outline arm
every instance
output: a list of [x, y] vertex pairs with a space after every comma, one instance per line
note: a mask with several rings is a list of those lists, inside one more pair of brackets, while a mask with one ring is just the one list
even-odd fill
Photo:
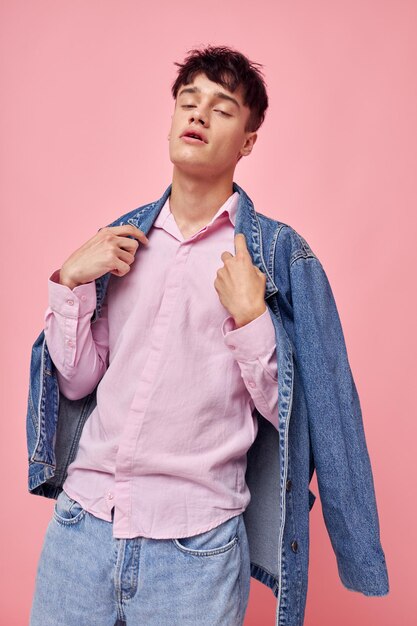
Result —
[[80, 399], [92, 392], [106, 371], [108, 364], [108, 330], [107, 307], [105, 302], [100, 318], [92, 325], [90, 321], [96, 305], [96, 296], [95, 281], [76, 286], [72, 289], [59, 282], [59, 269], [50, 276], [48, 283], [49, 304], [44, 317], [44, 330], [46, 342], [53, 362], [57, 369], [57, 375], [59, 387], [63, 394], [70, 400]]
[[223, 321], [222, 332], [226, 346], [228, 346], [240, 367], [242, 377], [246, 387], [260, 413], [278, 429], [278, 386], [276, 352], [276, 340], [274, 326], [268, 308], [263, 313], [248, 323], [237, 328], [233, 317], [229, 316]]

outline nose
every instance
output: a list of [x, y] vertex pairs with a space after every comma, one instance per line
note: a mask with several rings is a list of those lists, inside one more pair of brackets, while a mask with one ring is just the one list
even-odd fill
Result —
[[207, 120], [207, 116], [204, 114], [195, 110], [191, 113], [189, 120], [191, 124], [191, 122], [203, 123], [201, 124], [205, 127]]

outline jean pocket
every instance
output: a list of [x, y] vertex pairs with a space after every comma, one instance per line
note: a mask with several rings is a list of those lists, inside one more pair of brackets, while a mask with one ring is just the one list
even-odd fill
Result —
[[72, 525], [77, 523], [86, 515], [86, 510], [75, 500], [69, 497], [63, 489], [55, 502], [53, 515], [54, 519], [59, 523], [63, 525]]
[[229, 519], [214, 528], [199, 534], [181, 538], [173, 538], [172, 541], [176, 548], [182, 552], [196, 556], [212, 556], [224, 553], [233, 549], [239, 541], [238, 528], [242, 513]]

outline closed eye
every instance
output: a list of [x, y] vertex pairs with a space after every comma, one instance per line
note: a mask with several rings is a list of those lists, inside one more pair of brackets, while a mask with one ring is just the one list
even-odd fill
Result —
[[[220, 113], [223, 115], [227, 116], [231, 117], [232, 115], [221, 110], [213, 110]], [[196, 106], [197, 105], [182, 105], [182, 108], [192, 108]]]

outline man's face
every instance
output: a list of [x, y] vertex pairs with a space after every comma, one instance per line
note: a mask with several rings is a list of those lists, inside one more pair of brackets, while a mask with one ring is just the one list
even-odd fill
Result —
[[[178, 92], [171, 124], [169, 149], [171, 162], [180, 169], [204, 177], [211, 176], [215, 177], [227, 172], [233, 172], [239, 156], [245, 156], [250, 153], [257, 137], [256, 132], [244, 132], [245, 125], [249, 117], [250, 109], [243, 104], [241, 86], [233, 93], [207, 78], [205, 74], [201, 73], [195, 76], [192, 83], [181, 86]], [[183, 133], [191, 129], [204, 135], [206, 142], [182, 138]]]

